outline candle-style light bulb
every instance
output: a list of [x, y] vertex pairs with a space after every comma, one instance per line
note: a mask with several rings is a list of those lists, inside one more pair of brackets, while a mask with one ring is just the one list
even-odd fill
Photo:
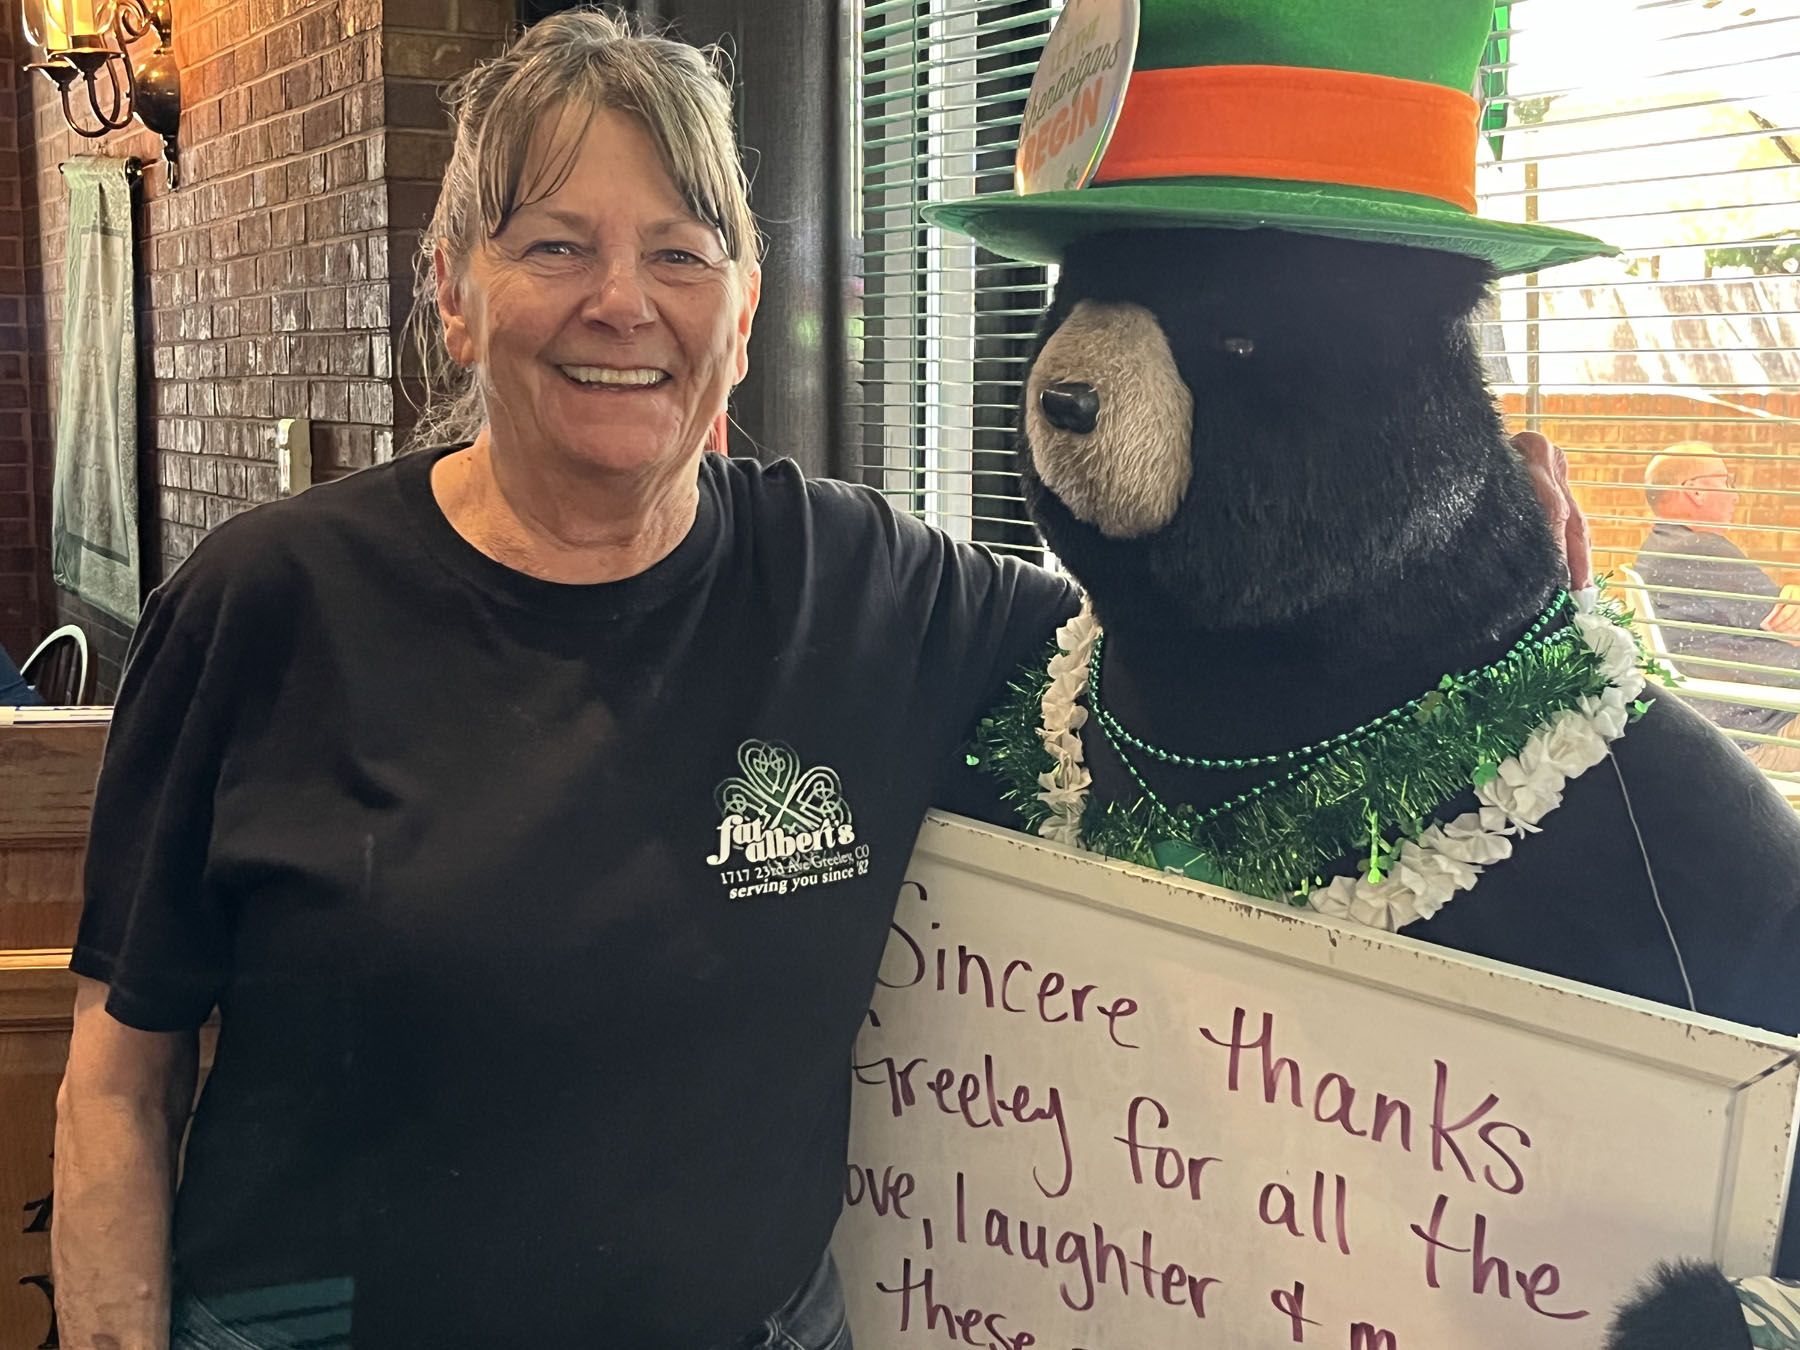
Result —
[[49, 8], [54, 9], [60, 4], [66, 17], [65, 30], [79, 43], [82, 38], [92, 39], [110, 33], [116, 13], [116, 0], [48, 0]]
[[22, 15], [24, 34], [27, 44], [47, 54], [68, 48], [68, 30], [62, 10], [62, 0], [24, 0]]

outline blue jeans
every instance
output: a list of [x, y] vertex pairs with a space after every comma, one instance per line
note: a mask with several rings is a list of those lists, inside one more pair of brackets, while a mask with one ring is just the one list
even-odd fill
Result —
[[[256, 1291], [254, 1312], [240, 1312], [228, 1304], [244, 1301], [242, 1295], [205, 1303], [190, 1295], [176, 1299], [169, 1350], [285, 1350], [289, 1347], [326, 1350], [350, 1347], [348, 1281], [334, 1281], [279, 1291]], [[828, 1252], [813, 1274], [787, 1303], [729, 1350], [854, 1350], [838, 1270]]]
[[349, 1350], [353, 1282], [346, 1278], [220, 1295], [205, 1303], [192, 1295], [177, 1294], [172, 1319], [170, 1350], [287, 1350], [304, 1346], [311, 1350]]
[[768, 1319], [764, 1327], [742, 1343], [747, 1350], [853, 1350], [853, 1338], [848, 1324], [841, 1279], [829, 1250], [811, 1277], [783, 1308]]

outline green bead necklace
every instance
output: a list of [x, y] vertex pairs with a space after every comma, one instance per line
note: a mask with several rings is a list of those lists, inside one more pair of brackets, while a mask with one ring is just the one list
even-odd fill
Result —
[[[1462, 692], [1499, 673], [1532, 652], [1559, 641], [1572, 620], [1566, 615], [1572, 598], [1560, 589], [1550, 604], [1508, 651], [1488, 664], [1466, 672], [1444, 676], [1435, 688], [1351, 729], [1294, 750], [1264, 755], [1218, 758], [1185, 755], [1153, 745], [1132, 734], [1102, 703], [1101, 680], [1104, 633], [1096, 634], [1089, 660], [1088, 704], [1109, 745], [1155, 811], [1171, 822], [1203, 826], [1271, 790], [1297, 782], [1331, 755], [1357, 749], [1406, 716], [1428, 716], [1447, 694]], [[1127, 752], [1127, 747], [1169, 764], [1203, 770], [1234, 770], [1291, 765], [1285, 773], [1271, 778], [1201, 812], [1177, 814], [1159, 799]]]

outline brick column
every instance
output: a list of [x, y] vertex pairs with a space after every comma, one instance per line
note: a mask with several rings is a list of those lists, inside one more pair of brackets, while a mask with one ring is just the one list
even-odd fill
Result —
[[420, 363], [404, 328], [412, 309], [416, 263], [422, 230], [430, 219], [453, 140], [441, 94], [445, 84], [497, 53], [516, 20], [514, 0], [383, 0], [383, 31], [387, 140], [386, 178], [390, 208], [387, 244], [390, 287], [388, 299], [390, 328], [396, 338], [394, 430], [396, 445], [405, 446], [422, 392]]

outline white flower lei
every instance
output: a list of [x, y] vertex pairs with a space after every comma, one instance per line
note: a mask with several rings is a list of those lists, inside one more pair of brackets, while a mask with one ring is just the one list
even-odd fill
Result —
[[[1628, 725], [1631, 705], [1646, 684], [1633, 637], [1598, 610], [1598, 591], [1591, 587], [1572, 593], [1577, 631], [1599, 658], [1599, 671], [1609, 685], [1601, 694], [1582, 697], [1577, 708], [1558, 711], [1531, 733], [1517, 754], [1499, 764], [1495, 777], [1474, 791], [1481, 806], [1402, 842], [1381, 881], [1371, 881], [1365, 868], [1357, 877], [1340, 877], [1308, 894], [1307, 905], [1321, 913], [1390, 932], [1434, 914], [1457, 893], [1472, 888], [1485, 868], [1510, 856], [1514, 839], [1536, 830], [1540, 821], [1560, 804], [1566, 784], [1603, 760]], [[1040, 776], [1038, 799], [1050, 808], [1037, 833], [1055, 842], [1082, 848], [1081, 821], [1091, 783], [1080, 734], [1089, 712], [1083, 703], [1093, 645], [1102, 629], [1085, 600], [1080, 612], [1060, 629], [1042, 697], [1039, 734], [1055, 765]]]

